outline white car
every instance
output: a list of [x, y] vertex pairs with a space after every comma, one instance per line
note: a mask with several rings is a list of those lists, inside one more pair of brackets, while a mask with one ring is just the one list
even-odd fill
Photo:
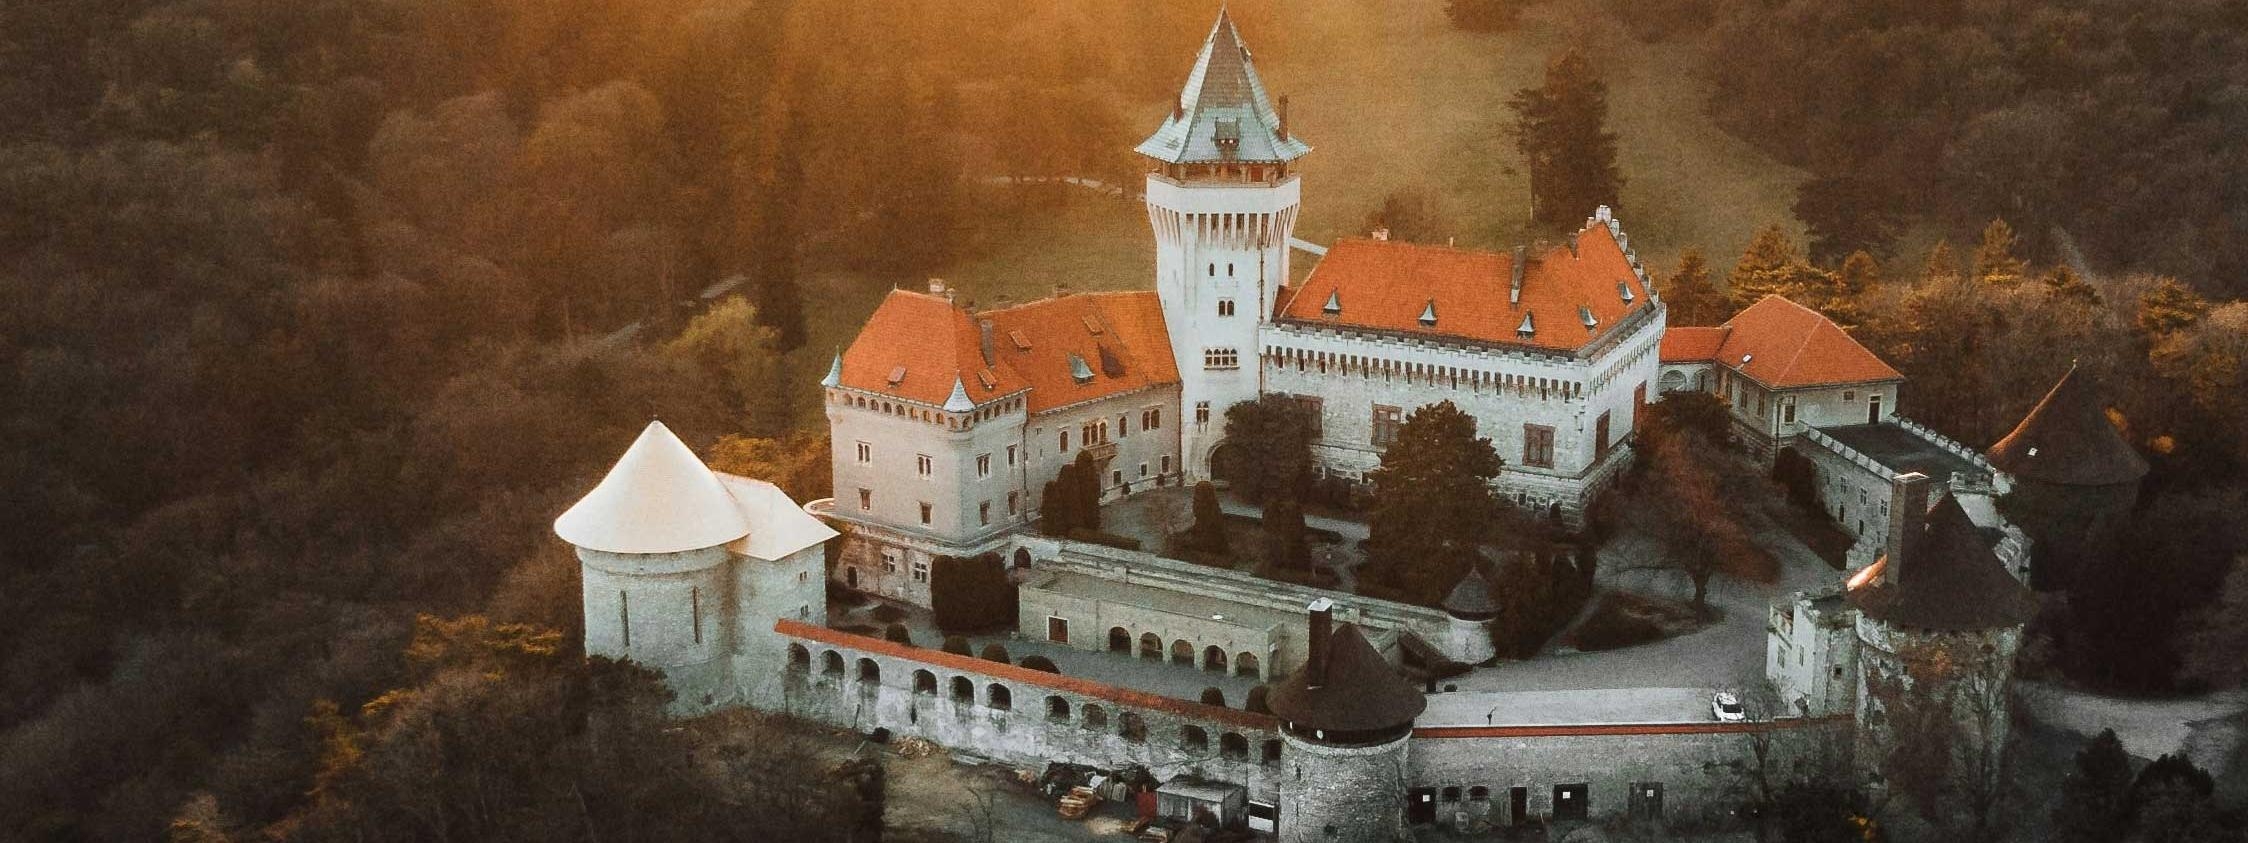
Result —
[[1745, 720], [1745, 710], [1737, 696], [1733, 693], [1720, 691], [1714, 695], [1711, 706], [1713, 714], [1719, 722], [1740, 722]]

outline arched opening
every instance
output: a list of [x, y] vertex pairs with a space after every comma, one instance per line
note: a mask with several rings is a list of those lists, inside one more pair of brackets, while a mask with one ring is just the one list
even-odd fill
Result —
[[973, 681], [965, 677], [953, 677], [951, 695], [954, 702], [962, 704], [972, 704], [974, 696]]
[[1046, 697], [1045, 706], [1048, 719], [1057, 722], [1067, 722], [1070, 716], [1070, 706], [1067, 700], [1057, 695], [1050, 695]]
[[1147, 735], [1146, 725], [1143, 718], [1139, 714], [1127, 711], [1119, 714], [1119, 735], [1129, 742], [1140, 743], [1145, 742]]
[[1222, 674], [1226, 672], [1228, 660], [1226, 651], [1220, 647], [1213, 645], [1205, 648], [1203, 656], [1203, 669]]
[[1187, 725], [1182, 727], [1182, 743], [1186, 749], [1199, 751], [1207, 749], [1209, 742], [1207, 732], [1202, 727], [1194, 725]]
[[1012, 555], [1014, 569], [1022, 570], [1027, 570], [1031, 565], [1031, 555], [1026, 548], [1017, 548]]
[[1143, 634], [1140, 638], [1140, 649], [1139, 654], [1141, 658], [1158, 660], [1162, 658], [1163, 648], [1161, 638], [1156, 634], [1151, 632]]
[[822, 671], [824, 675], [840, 676], [845, 672], [845, 660], [840, 654], [832, 650], [825, 650], [822, 655]]
[[878, 664], [871, 659], [861, 657], [857, 663], [857, 680], [864, 683], [880, 683], [880, 670]]
[[988, 686], [987, 695], [987, 703], [993, 710], [1008, 711], [1012, 708], [1011, 690], [1000, 684], [994, 683]]
[[1262, 762], [1268, 764], [1274, 764], [1279, 762], [1281, 758], [1281, 740], [1274, 739], [1265, 741], [1262, 746]]
[[1249, 456], [1245, 450], [1228, 441], [1221, 441], [1213, 447], [1209, 454], [1209, 469], [1211, 478], [1219, 483], [1229, 485], [1247, 474], [1252, 467], [1246, 464]]
[[1112, 627], [1108, 634], [1108, 648], [1111, 652], [1128, 653], [1132, 650], [1132, 638], [1129, 632], [1121, 627]]
[[927, 670], [915, 670], [914, 675], [914, 682], [913, 689], [916, 694], [925, 694], [934, 695], [937, 691], [937, 681], [933, 673]]
[[1084, 727], [1090, 729], [1104, 729], [1107, 725], [1107, 718], [1105, 710], [1097, 705], [1087, 704], [1081, 708], [1081, 722]]
[[1220, 741], [1220, 750], [1223, 757], [1235, 760], [1246, 760], [1249, 750], [1247, 738], [1238, 733], [1227, 732], [1222, 735]]
[[1259, 675], [1259, 659], [1254, 653], [1242, 652], [1235, 658], [1235, 675], [1254, 677]]
[[1474, 786], [1468, 790], [1468, 798], [1472, 801], [1480, 802], [1484, 801], [1488, 801], [1490, 792], [1488, 787], [1482, 786]]
[[1674, 369], [1664, 372], [1659, 378], [1659, 392], [1665, 394], [1672, 393], [1684, 388], [1686, 384], [1686, 377], [1683, 371]]
[[1171, 661], [1176, 664], [1193, 666], [1195, 659], [1195, 650], [1191, 643], [1182, 639], [1172, 643], [1171, 651]]
[[799, 672], [808, 671], [810, 663], [810, 653], [803, 645], [791, 643], [788, 648], [788, 666], [790, 670]]

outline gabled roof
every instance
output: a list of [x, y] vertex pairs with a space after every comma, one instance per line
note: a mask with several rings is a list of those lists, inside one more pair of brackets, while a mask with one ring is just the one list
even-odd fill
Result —
[[615, 553], [644, 554], [673, 553], [721, 546], [750, 534], [753, 525], [717, 477], [660, 421], [650, 423], [596, 487], [554, 521], [556, 535], [578, 547]]
[[767, 561], [777, 561], [793, 553], [824, 542], [839, 534], [824, 522], [806, 512], [801, 505], [772, 483], [715, 471], [716, 476], [732, 497], [751, 526], [749, 534], [728, 545], [730, 551], [746, 557]]
[[[1645, 285], [1616, 230], [1602, 217], [1595, 217], [1576, 235], [1574, 247], [1564, 243], [1534, 257], [1389, 240], [1354, 238], [1338, 241], [1281, 304], [1278, 319], [1303, 323], [1348, 326], [1404, 334], [1573, 352], [1610, 333], [1636, 312], [1652, 307]], [[1524, 256], [1518, 297], [1514, 292], [1516, 255]], [[1420, 317], [1431, 309], [1442, 318], [1425, 326]], [[1620, 295], [1619, 287], [1634, 293], [1629, 302]], [[1325, 303], [1339, 304], [1339, 311], [1323, 310]], [[1527, 336], [1520, 330], [1526, 323], [1534, 328]], [[1588, 313], [1595, 327], [1584, 327]]]
[[[1152, 291], [1082, 294], [1053, 298], [973, 315], [942, 296], [894, 290], [868, 321], [843, 358], [841, 385], [959, 412], [1029, 388], [1028, 409], [1031, 413], [1157, 385], [1179, 382], [1158, 295]], [[990, 322], [989, 342], [979, 321]], [[904, 377], [894, 384], [889, 379], [902, 371]]]
[[1902, 626], [1956, 631], [1998, 628], [2026, 623], [2037, 610], [2035, 594], [2008, 572], [1953, 495], [1946, 495], [1929, 513], [1919, 536], [1905, 536], [1902, 561], [1884, 556], [1849, 580], [1848, 599], [1869, 617]]
[[1270, 101], [1253, 66], [1251, 54], [1241, 40], [1228, 13], [1222, 10], [1197, 58], [1174, 109], [1162, 126], [1135, 149], [1138, 153], [1167, 163], [1289, 162], [1309, 152], [1311, 147], [1294, 136], [1281, 136], [1282, 121]]
[[2112, 485], [2136, 482], [2148, 472], [2148, 466], [2113, 425], [2088, 378], [2079, 377], [2074, 365], [2008, 435], [1990, 448], [1987, 455], [1992, 465], [2021, 479], [2063, 485]]
[[1332, 732], [1369, 732], [1409, 725], [1426, 707], [1426, 698], [1410, 684], [1373, 648], [1357, 625], [1345, 623], [1335, 627], [1326, 644], [1324, 675], [1315, 677], [1316, 666], [1307, 664], [1275, 685], [1267, 701], [1274, 715], [1303, 727]]
[[1661, 355], [1662, 362], [1717, 362], [1767, 387], [1778, 389], [1900, 380], [1904, 377], [1821, 313], [1777, 295], [1768, 295], [1716, 328], [1683, 327], [1666, 329]]

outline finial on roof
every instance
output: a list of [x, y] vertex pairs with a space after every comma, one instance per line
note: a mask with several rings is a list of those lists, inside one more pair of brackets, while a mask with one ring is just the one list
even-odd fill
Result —
[[941, 408], [948, 412], [967, 412], [974, 409], [975, 404], [968, 394], [961, 378], [956, 374], [955, 384], [949, 396]]
[[820, 382], [821, 387], [831, 388], [839, 385], [842, 372], [842, 364], [839, 350], [833, 356], [829, 370]]

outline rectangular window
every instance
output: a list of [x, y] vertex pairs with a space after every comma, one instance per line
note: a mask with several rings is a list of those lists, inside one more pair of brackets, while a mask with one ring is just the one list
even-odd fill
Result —
[[1323, 398], [1312, 396], [1296, 395], [1295, 400], [1306, 410], [1310, 426], [1310, 438], [1315, 441], [1323, 438]]
[[1144, 478], [1149, 477], [1149, 467], [1147, 463], [1143, 462], [1139, 464], [1139, 477]]
[[991, 454], [981, 454], [976, 457], [977, 477], [980, 479], [989, 477], [991, 473]]
[[1548, 426], [1525, 424], [1524, 431], [1523, 463], [1528, 466], [1546, 468], [1553, 468], [1554, 446], [1554, 429]]
[[912, 577], [915, 582], [925, 583], [929, 581], [929, 561], [924, 558], [915, 558], [912, 563]]
[[1019, 510], [1019, 493], [1015, 491], [1010, 491], [1007, 496], [1007, 514], [1012, 516], [1017, 514]]
[[1846, 402], [1852, 402], [1856, 400], [1856, 396], [1854, 391], [1847, 390], [1843, 392], [1842, 400]]
[[862, 511], [871, 511], [871, 490], [864, 488], [857, 489], [859, 504]]
[[1790, 424], [1796, 422], [1796, 401], [1792, 398], [1786, 398], [1782, 400], [1781, 408], [1782, 422]]
[[1210, 403], [1207, 401], [1197, 401], [1195, 407], [1195, 423], [1198, 427], [1205, 426], [1210, 422]]
[[989, 525], [991, 505], [989, 501], [984, 501], [979, 503], [979, 525]]
[[1604, 412], [1596, 419], [1595, 436], [1595, 461], [1605, 459], [1610, 449], [1610, 427], [1611, 413]]
[[1017, 464], [1017, 454], [1019, 445], [1008, 445], [1006, 449], [1006, 464], [1011, 467]]
[[1233, 299], [1227, 298], [1220, 298], [1217, 303], [1217, 309], [1219, 317], [1230, 317], [1235, 315], [1235, 304]]
[[808, 620], [809, 616], [809, 609], [808, 605], [800, 605], [798, 612], [798, 616], [799, 620]]
[[1070, 438], [1068, 429], [1059, 430], [1058, 441], [1058, 447], [1060, 452], [1065, 454], [1069, 451], [1070, 445]]
[[856, 458], [858, 463], [863, 465], [871, 463], [871, 444], [867, 442], [862, 441], [856, 443]]
[[1121, 470], [1112, 470], [1111, 483], [1112, 486], [1121, 486], [1123, 482], [1123, 478]]
[[1168, 475], [1172, 470], [1172, 457], [1169, 455], [1162, 455], [1160, 459], [1160, 473]]
[[921, 525], [930, 525], [932, 522], [932, 517], [933, 509], [931, 504], [927, 502], [919, 502], [919, 516]]
[[1069, 639], [1068, 630], [1068, 621], [1062, 617], [1049, 616], [1047, 627], [1048, 640], [1053, 642], [1068, 643]]
[[1393, 406], [1376, 404], [1372, 409], [1372, 427], [1371, 444], [1376, 447], [1387, 447], [1395, 441], [1403, 423], [1404, 414], [1401, 408]]
[[1118, 439], [1126, 438], [1128, 431], [1128, 417], [1124, 415], [1119, 415], [1116, 424], [1116, 435]]
[[1160, 408], [1151, 408], [1143, 412], [1143, 430], [1153, 430], [1161, 428], [1161, 412]]
[[917, 471], [920, 476], [926, 478], [932, 476], [933, 470], [933, 457], [924, 454], [922, 455], [917, 455]]
[[1239, 369], [1239, 355], [1237, 349], [1230, 347], [1213, 347], [1205, 349], [1205, 369]]
[[885, 572], [893, 575], [899, 571], [900, 551], [887, 549], [882, 551], [882, 559]]

